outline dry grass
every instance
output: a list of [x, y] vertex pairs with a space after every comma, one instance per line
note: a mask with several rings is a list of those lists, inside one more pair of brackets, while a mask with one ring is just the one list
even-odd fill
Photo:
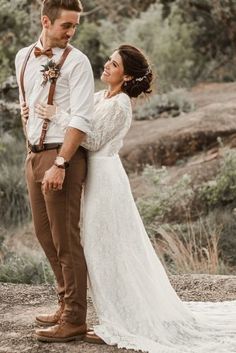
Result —
[[173, 273], [195, 273], [224, 274], [230, 271], [220, 257], [220, 252], [218, 246], [222, 227], [205, 223], [200, 219], [194, 224], [188, 221], [185, 231], [179, 227], [173, 227], [169, 225], [165, 227], [159, 227], [157, 231], [160, 237], [156, 240], [154, 245], [158, 254], [167, 269], [168, 270]]

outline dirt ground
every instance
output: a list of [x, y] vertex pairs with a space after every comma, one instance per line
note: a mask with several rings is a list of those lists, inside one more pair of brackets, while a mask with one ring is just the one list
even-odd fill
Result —
[[[65, 353], [124, 353], [133, 352], [132, 350], [120, 349], [114, 346], [98, 345], [92, 345], [84, 342], [56, 343], [49, 344], [37, 342], [34, 337], [34, 330], [36, 326], [34, 322], [35, 315], [49, 312], [55, 308], [56, 300], [55, 292], [52, 286], [35, 286], [22, 284], [12, 284], [0, 283], [0, 353]], [[169, 276], [172, 284], [183, 301], [213, 301], [236, 300], [236, 276], [221, 276], [199, 275]], [[91, 326], [97, 323], [97, 318], [90, 298], [88, 298], [88, 324]]]

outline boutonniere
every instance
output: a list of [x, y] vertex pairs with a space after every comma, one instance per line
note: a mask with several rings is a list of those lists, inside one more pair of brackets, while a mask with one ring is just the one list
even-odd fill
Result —
[[55, 82], [60, 75], [60, 69], [59, 65], [52, 60], [50, 60], [44, 65], [40, 65], [44, 68], [43, 69], [39, 71], [42, 72], [43, 76], [43, 80], [41, 84], [43, 86], [45, 86], [48, 81], [51, 83]]

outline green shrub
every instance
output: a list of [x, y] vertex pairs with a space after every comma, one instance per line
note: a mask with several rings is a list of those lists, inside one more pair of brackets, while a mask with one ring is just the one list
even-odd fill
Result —
[[1, 170], [0, 177], [0, 214], [1, 224], [5, 226], [12, 226], [23, 223], [29, 220], [30, 216], [30, 211], [27, 193], [24, 173], [23, 168], [23, 163], [25, 155], [25, 143], [19, 141], [13, 137], [7, 134], [4, 134], [1, 139], [0, 150], [0, 166]]
[[152, 63], [158, 74], [158, 85], [162, 91], [167, 91], [174, 87], [185, 87], [192, 84], [196, 79], [196, 60], [198, 53], [193, 50], [193, 41], [194, 35], [197, 29], [193, 24], [184, 22], [180, 12], [176, 5], [172, 5], [170, 15], [164, 20], [162, 14], [163, 6], [159, 4], [151, 5], [149, 10], [141, 14], [140, 18], [132, 20], [128, 26], [124, 37], [126, 42], [129, 42], [142, 48], [149, 56]]
[[177, 117], [183, 112], [187, 113], [193, 110], [194, 106], [193, 102], [188, 98], [186, 90], [180, 89], [176, 89], [176, 90], [169, 92], [165, 94], [158, 95], [158, 94], [152, 96], [143, 103], [135, 106], [133, 114], [135, 120], [151, 120], [156, 119], [162, 117]]
[[100, 77], [101, 71], [103, 68], [104, 61], [104, 57], [102, 56], [101, 51], [102, 39], [98, 30], [98, 26], [93, 23], [85, 22], [80, 26], [79, 32], [79, 36], [73, 41], [73, 45], [78, 48], [87, 55], [90, 60], [93, 70], [94, 74], [96, 78]]
[[137, 200], [138, 207], [146, 225], [151, 229], [154, 224], [159, 224], [167, 220], [172, 221], [182, 220], [189, 214], [196, 218], [198, 214], [206, 214], [211, 210], [229, 205], [233, 208], [236, 207], [236, 151], [230, 150], [225, 154], [218, 172], [214, 180], [207, 181], [195, 187], [190, 177], [187, 173], [179, 179], [175, 184], [170, 184], [168, 180], [169, 174], [165, 167], [158, 169], [152, 166], [148, 166], [144, 169], [143, 174], [145, 176], [147, 183], [153, 187], [154, 191], [151, 197], [144, 197]]
[[137, 199], [137, 205], [143, 220], [149, 232], [152, 233], [153, 224], [159, 224], [165, 221], [167, 217], [174, 219], [176, 216], [186, 214], [191, 206], [191, 202], [194, 197], [194, 192], [191, 183], [191, 179], [189, 175], [185, 175], [173, 185], [169, 185], [168, 180], [168, 172], [166, 168], [157, 169], [151, 166], [147, 166], [143, 173], [147, 180], [147, 182], [153, 185], [156, 188], [151, 197]]
[[39, 24], [40, 20], [39, 11], [39, 4], [34, 0], [0, 0], [0, 6], [1, 10], [0, 15], [0, 64], [1, 68], [0, 77], [0, 83], [4, 81], [10, 75], [14, 74], [14, 60], [16, 52], [23, 47], [29, 45], [32, 41], [36, 41], [40, 28]]
[[220, 170], [215, 179], [207, 182], [200, 186], [198, 190], [198, 196], [201, 202], [206, 205], [209, 209], [212, 208], [226, 205], [227, 204], [235, 202], [236, 198], [236, 151], [230, 150], [225, 153]]
[[0, 282], [20, 283], [33, 284], [49, 283], [53, 283], [54, 279], [51, 269], [47, 261], [39, 256], [25, 255], [18, 255], [5, 249], [5, 250], [0, 261]]

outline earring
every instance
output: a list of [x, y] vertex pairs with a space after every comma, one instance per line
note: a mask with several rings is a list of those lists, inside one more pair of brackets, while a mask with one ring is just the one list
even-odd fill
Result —
[[127, 82], [125, 80], [124, 85], [125, 88], [127, 86]]

